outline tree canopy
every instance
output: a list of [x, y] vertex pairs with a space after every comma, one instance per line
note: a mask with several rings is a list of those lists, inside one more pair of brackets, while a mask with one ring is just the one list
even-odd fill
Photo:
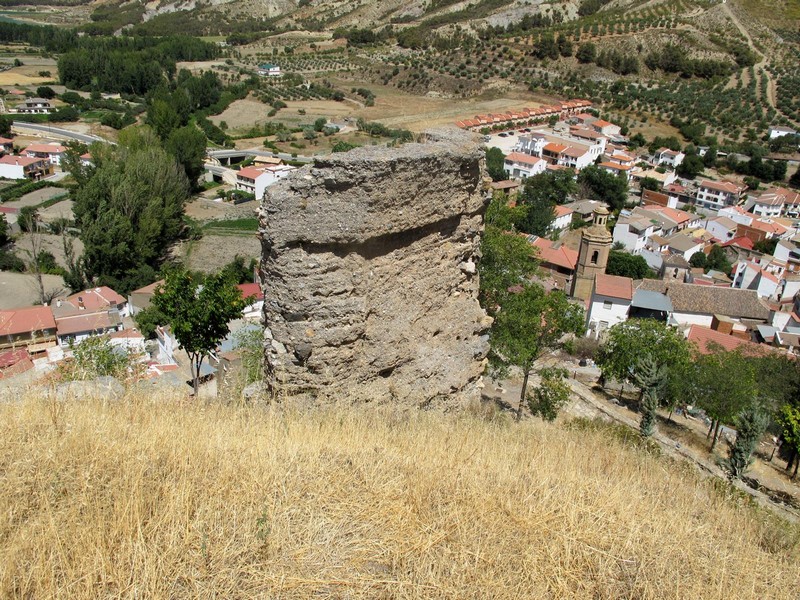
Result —
[[634, 255], [627, 252], [612, 249], [609, 253], [608, 261], [606, 269], [607, 274], [639, 279], [649, 278], [655, 275], [642, 255]]
[[578, 176], [578, 184], [581, 188], [584, 196], [590, 198], [607, 202], [614, 212], [622, 209], [627, 201], [628, 185], [626, 177], [614, 175], [594, 165], [592, 165], [581, 170]]
[[152, 299], [152, 305], [165, 316], [174, 336], [190, 358], [195, 396], [198, 392], [200, 369], [205, 358], [229, 333], [229, 322], [240, 317], [246, 304], [234, 282], [226, 273], [208, 275], [198, 282], [184, 269], [174, 269], [167, 273], [164, 284], [158, 287]]
[[189, 183], [183, 170], [161, 146], [150, 131], [144, 128], [122, 131], [118, 147], [93, 155], [96, 165], [76, 193], [74, 212], [84, 246], [84, 265], [87, 279], [111, 287], [124, 294], [135, 288], [152, 282], [172, 243], [177, 240], [184, 227], [183, 206], [189, 195]]

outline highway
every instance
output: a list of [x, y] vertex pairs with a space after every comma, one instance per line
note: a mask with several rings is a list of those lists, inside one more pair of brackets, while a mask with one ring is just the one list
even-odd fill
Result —
[[309, 163], [313, 161], [315, 157], [303, 156], [293, 156], [288, 153], [278, 153], [255, 148], [251, 149], [246, 149], [238, 150], [234, 149], [214, 150], [208, 150], [207, 154], [211, 158], [215, 160], [245, 157], [274, 157], [279, 158], [285, 161], [293, 161], [305, 163]]

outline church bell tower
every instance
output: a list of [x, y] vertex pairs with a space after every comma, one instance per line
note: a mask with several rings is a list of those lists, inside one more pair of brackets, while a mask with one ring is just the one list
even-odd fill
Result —
[[607, 227], [607, 222], [609, 214], [608, 210], [600, 206], [593, 211], [593, 224], [583, 231], [580, 246], [577, 267], [572, 283], [571, 296], [583, 300], [588, 299], [591, 295], [595, 279], [598, 274], [605, 274], [609, 253], [613, 239]]

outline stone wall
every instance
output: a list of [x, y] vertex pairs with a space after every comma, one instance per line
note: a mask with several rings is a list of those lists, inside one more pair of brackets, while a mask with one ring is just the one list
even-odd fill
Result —
[[397, 148], [366, 147], [320, 159], [268, 188], [259, 212], [265, 304], [265, 346], [267, 383], [275, 395], [303, 394], [356, 401], [398, 400], [422, 404], [443, 400], [460, 402], [477, 395], [488, 345], [487, 329], [491, 321], [478, 304], [476, 264], [487, 198], [483, 177], [483, 153], [473, 136], [453, 129], [427, 133], [424, 143], [405, 144]]

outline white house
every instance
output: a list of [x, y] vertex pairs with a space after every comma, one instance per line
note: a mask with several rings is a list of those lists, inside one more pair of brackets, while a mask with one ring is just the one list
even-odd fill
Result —
[[780, 126], [773, 126], [768, 129], [769, 138], [770, 140], [774, 139], [788, 135], [798, 135], [798, 132], [788, 127]]
[[632, 166], [627, 165], [616, 162], [600, 162], [598, 167], [615, 176], [625, 176], [626, 181], [630, 182], [631, 176]]
[[616, 136], [620, 135], [621, 131], [621, 127], [607, 121], [598, 119], [590, 123], [589, 126], [596, 131], [604, 135], [611, 136]]
[[711, 328], [715, 315], [726, 317], [735, 321], [747, 320], [766, 323], [770, 318], [770, 308], [760, 300], [755, 291], [726, 287], [711, 286], [660, 280], [647, 279], [637, 282], [637, 288], [658, 292], [666, 295], [674, 308], [668, 323], [680, 326], [699, 325]]
[[738, 224], [749, 226], [754, 222], [754, 216], [738, 206], [731, 206], [720, 209], [717, 214], [728, 218]]
[[51, 164], [60, 166], [62, 158], [67, 149], [63, 146], [56, 143], [36, 143], [28, 145], [23, 151], [23, 154], [30, 158], [36, 158], [47, 159]]
[[709, 209], [718, 210], [728, 206], [735, 205], [739, 201], [743, 188], [729, 181], [714, 181], [706, 180], [701, 183], [698, 189], [696, 199], [697, 203]]
[[587, 335], [598, 339], [610, 328], [617, 324], [627, 320], [633, 296], [633, 283], [631, 278], [602, 274], [595, 278], [594, 286], [590, 300], [587, 318]]
[[577, 147], [571, 146], [563, 150], [558, 157], [557, 164], [563, 166], [579, 171], [584, 168], [592, 164], [596, 158], [596, 153], [593, 153], [590, 148]]
[[780, 283], [780, 278], [771, 273], [755, 261], [740, 261], [736, 266], [732, 287], [742, 289], [755, 290], [759, 297], [771, 297], [776, 294]]
[[5, 155], [0, 158], [0, 178], [13, 179], [27, 179], [38, 180], [51, 174], [51, 167], [47, 159], [31, 158], [24, 156]]
[[729, 241], [735, 237], [737, 231], [738, 223], [725, 216], [718, 216], [707, 220], [704, 228], [715, 238], [723, 243]]
[[547, 163], [542, 159], [525, 153], [517, 152], [513, 152], [506, 156], [504, 163], [504, 169], [509, 177], [519, 179], [526, 179], [542, 173], [546, 170]]
[[263, 198], [266, 187], [287, 176], [297, 168], [287, 165], [277, 165], [275, 166], [253, 167], [247, 167], [238, 171], [237, 174], [236, 189], [252, 194], [258, 199]]
[[258, 66], [258, 74], [262, 76], [272, 77], [276, 77], [281, 76], [281, 66], [269, 63], [265, 63]]
[[682, 233], [679, 233], [667, 239], [667, 246], [671, 253], [682, 256], [686, 261], [690, 260], [692, 255], [703, 250], [706, 244], [702, 240], [693, 238]]
[[545, 135], [541, 133], [534, 132], [528, 135], [520, 136], [517, 143], [514, 148], [515, 152], [526, 154], [533, 156], [541, 156], [542, 150], [547, 143], [547, 139]]
[[24, 114], [49, 114], [54, 108], [50, 101], [42, 98], [31, 98], [24, 101], [16, 107], [16, 112]]
[[674, 169], [683, 162], [685, 155], [683, 152], [673, 150], [666, 148], [661, 148], [654, 154], [654, 161], [657, 166], [668, 166]]
[[563, 205], [557, 205], [554, 210], [555, 212], [555, 218], [551, 226], [552, 229], [557, 230], [563, 230], [569, 228], [572, 222], [573, 215], [575, 211], [574, 210]]
[[777, 218], [783, 215], [794, 216], [796, 217], [800, 211], [800, 193], [785, 188], [777, 187], [773, 187], [760, 192], [755, 192], [749, 193], [747, 197], [749, 210], [753, 214], [764, 217]]

